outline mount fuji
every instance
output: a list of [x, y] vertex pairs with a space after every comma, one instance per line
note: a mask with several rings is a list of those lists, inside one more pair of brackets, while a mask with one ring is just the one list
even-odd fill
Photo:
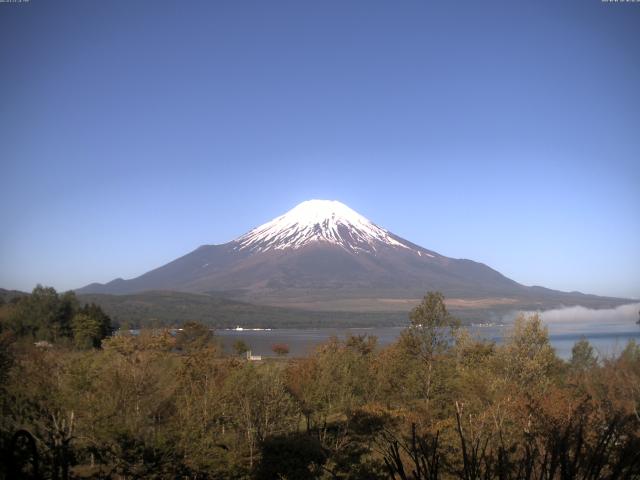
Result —
[[276, 306], [287, 306], [311, 310], [352, 311], [399, 311], [409, 309], [427, 291], [441, 291], [454, 308], [469, 309], [497, 306], [513, 308], [547, 308], [570, 305], [606, 308], [628, 302], [622, 299], [586, 295], [578, 292], [561, 292], [539, 287], [524, 286], [483, 264], [471, 260], [449, 258], [410, 242], [375, 224], [339, 201], [309, 200], [298, 205], [286, 213], [225, 244], [205, 245], [165, 265], [130, 280], [117, 279], [105, 284], [93, 283], [77, 291], [82, 294], [131, 294], [157, 290], [217, 295], [253, 303]]

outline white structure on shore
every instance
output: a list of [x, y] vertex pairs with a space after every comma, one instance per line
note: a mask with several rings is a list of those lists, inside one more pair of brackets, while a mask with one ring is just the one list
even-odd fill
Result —
[[260, 356], [256, 356], [252, 355], [251, 349], [250, 351], [249, 349], [246, 353], [247, 360], [250, 361], [261, 361], [262, 359], [262, 357]]

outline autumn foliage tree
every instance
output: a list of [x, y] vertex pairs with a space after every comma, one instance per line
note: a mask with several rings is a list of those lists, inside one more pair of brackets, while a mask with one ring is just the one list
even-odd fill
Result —
[[281, 356], [287, 355], [289, 352], [289, 346], [286, 344], [282, 343], [279, 343], [272, 345], [272, 350], [276, 355]]

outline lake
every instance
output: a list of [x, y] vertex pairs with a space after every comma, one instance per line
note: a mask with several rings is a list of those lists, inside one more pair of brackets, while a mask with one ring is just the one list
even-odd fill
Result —
[[[571, 307], [540, 312], [543, 320], [549, 331], [551, 343], [559, 357], [566, 359], [570, 357], [573, 344], [583, 337], [587, 338], [601, 357], [614, 355], [620, 352], [631, 338], [640, 343], [640, 326], [636, 324], [640, 303], [619, 306], [614, 309], [591, 310], [583, 307]], [[216, 330], [216, 335], [221, 339], [225, 349], [230, 351], [234, 341], [241, 339], [249, 345], [254, 355], [273, 356], [272, 345], [280, 343], [288, 345], [290, 350], [289, 356], [305, 356], [333, 336], [343, 339], [350, 335], [372, 335], [378, 337], [378, 345], [385, 346], [395, 341], [404, 327], [373, 327], [369, 328], [285, 329], [261, 330]], [[500, 324], [476, 325], [466, 327], [473, 333], [483, 338], [500, 343], [511, 326], [516, 313], [504, 317]]]

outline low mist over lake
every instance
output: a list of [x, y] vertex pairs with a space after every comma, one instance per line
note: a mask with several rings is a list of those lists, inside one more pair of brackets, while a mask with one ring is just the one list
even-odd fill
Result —
[[542, 319], [549, 328], [551, 333], [581, 333], [585, 331], [602, 333], [621, 328], [628, 328], [629, 324], [634, 324], [639, 319], [640, 302], [620, 306], [612, 309], [590, 309], [580, 306], [576, 306], [559, 309], [554, 309], [541, 312]]

